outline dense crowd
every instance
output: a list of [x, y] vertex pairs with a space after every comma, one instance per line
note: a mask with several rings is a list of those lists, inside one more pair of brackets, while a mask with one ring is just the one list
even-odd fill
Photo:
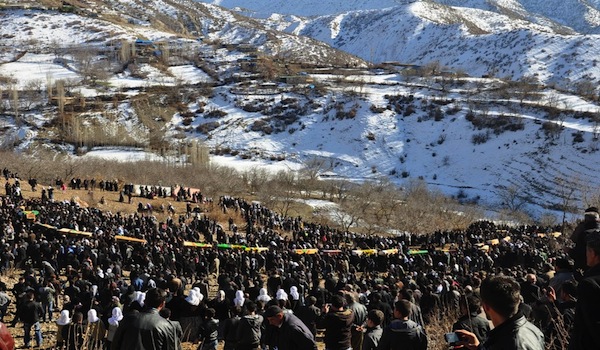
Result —
[[[417, 235], [379, 236], [349, 232], [294, 217], [284, 217], [258, 203], [225, 196], [213, 203], [230, 218], [227, 228], [188, 205], [186, 211], [176, 215], [171, 209], [163, 222], [150, 212], [113, 213], [83, 206], [74, 201], [56, 201], [48, 196], [23, 199], [18, 180], [5, 176], [7, 185], [0, 207], [1, 271], [17, 266], [25, 271], [14, 286], [0, 286], [0, 321], [4, 316], [12, 299], [18, 310], [9, 325], [23, 324], [26, 346], [32, 345], [31, 330], [37, 345], [44, 343], [39, 322], [54, 322], [57, 327], [57, 347], [73, 349], [157, 348], [143, 335], [135, 339], [123, 329], [142, 329], [152, 323], [172, 337], [173, 349], [180, 348], [180, 341], [199, 341], [201, 349], [214, 349], [222, 341], [226, 349], [312, 349], [317, 333], [323, 330], [326, 349], [399, 349], [398, 344], [414, 344], [413, 349], [428, 348], [425, 329], [447, 317], [453, 317], [457, 338], [450, 343], [464, 343], [472, 333], [483, 345], [490, 335], [489, 322], [482, 317], [480, 289], [492, 275], [516, 281], [521, 300], [517, 313], [540, 330], [548, 347], [560, 349], [570, 343], [573, 349], [587, 348], [574, 345], [578, 283], [586, 280], [586, 244], [599, 226], [598, 209], [589, 208], [573, 236], [554, 234], [555, 229], [534, 226], [500, 227], [488, 221], [475, 222], [466, 230]], [[194, 200], [200, 204], [213, 201], [195, 193], [188, 196], [183, 188], [173, 192], [173, 200]], [[77, 180], [69, 182], [73, 188], [96, 186]], [[144, 239], [145, 243], [116, 239], [117, 236]], [[213, 245], [191, 246], [185, 242], [201, 242]], [[593, 336], [589, 341], [599, 349], [600, 343]], [[240, 230], [234, 222], [245, 221]], [[157, 311], [146, 315], [147, 308]], [[72, 230], [65, 234], [57, 229]]]

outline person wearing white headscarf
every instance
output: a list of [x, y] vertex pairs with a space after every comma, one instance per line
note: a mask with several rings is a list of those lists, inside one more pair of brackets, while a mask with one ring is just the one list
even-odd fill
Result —
[[86, 334], [88, 349], [102, 349], [103, 343], [104, 338], [106, 334], [106, 329], [103, 322], [98, 318], [96, 309], [90, 309], [87, 314], [88, 318], [88, 324]]
[[245, 301], [244, 292], [241, 290], [237, 290], [236, 292], [236, 296], [233, 302], [234, 302], [234, 306], [238, 306], [241, 307], [243, 306]]
[[296, 286], [292, 286], [290, 289], [290, 295], [291, 295], [293, 300], [297, 300], [296, 301], [300, 299], [300, 294], [299, 296], [298, 288]]
[[108, 320], [108, 331], [106, 340], [108, 345], [107, 348], [110, 349], [110, 346], [114, 337], [116, 331], [119, 325], [119, 323], [123, 318], [122, 310], [118, 307], [114, 307], [112, 310], [112, 315]]
[[259, 292], [259, 296], [257, 297], [257, 301], [259, 301], [265, 304], [266, 305], [272, 298], [269, 296], [266, 288], [261, 288]]
[[289, 300], [288, 294], [282, 289], [278, 289], [276, 293], [276, 299], [279, 300], [285, 300], [285, 301]]
[[56, 339], [56, 348], [61, 349], [63, 345], [62, 329], [67, 325], [71, 323], [71, 319], [69, 316], [69, 311], [67, 310], [62, 310], [58, 319], [56, 322], [57, 326]]
[[282, 289], [278, 289], [276, 293], [276, 295], [277, 305], [278, 305], [283, 309], [284, 313], [293, 313], [293, 309], [292, 311], [291, 306], [288, 294]]
[[196, 290], [192, 289], [189, 293], [187, 297], [185, 298], [186, 302], [192, 306], [198, 306], [200, 302], [200, 300], [197, 294]]

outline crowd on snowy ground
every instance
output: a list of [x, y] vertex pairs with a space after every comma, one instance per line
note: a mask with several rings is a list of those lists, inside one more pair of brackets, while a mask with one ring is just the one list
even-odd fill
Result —
[[[74, 202], [45, 199], [25, 199], [10, 192], [2, 198], [0, 209], [1, 268], [20, 267], [26, 272], [12, 288], [17, 308], [12, 327], [20, 321], [25, 325], [25, 344], [30, 342], [29, 330], [33, 328], [36, 342], [42, 342], [38, 321], [56, 322], [60, 329], [70, 328], [66, 340], [58, 339], [61, 346], [80, 344], [85, 339], [88, 348], [110, 347], [122, 316], [143, 310], [145, 293], [152, 291], [152, 303], [158, 302], [157, 290], [167, 291], [163, 315], [181, 325], [179, 340], [201, 341], [204, 350], [223, 340], [229, 349], [254, 348], [255, 344], [240, 345], [247, 339], [231, 329], [262, 314], [270, 320], [251, 332], [259, 332], [259, 347], [274, 346], [281, 350], [294, 348], [280, 343], [281, 334], [276, 335], [278, 310], [285, 315], [287, 321], [296, 319], [315, 337], [317, 329], [324, 328], [327, 349], [366, 349], [379, 341], [372, 329], [388, 329], [398, 315], [407, 316], [412, 323], [405, 322], [414, 334], [448, 315], [462, 316], [456, 323], [478, 335], [479, 341], [485, 342], [489, 329], [472, 327], [473, 319], [479, 312], [478, 290], [488, 276], [508, 276], [519, 283], [522, 299], [518, 309], [542, 331], [548, 344], [560, 349], [558, 339], [569, 339], [555, 324], [559, 317], [568, 331], [575, 323], [577, 280], [584, 281], [587, 276], [578, 274], [585, 269], [585, 237], [598, 226], [598, 210], [591, 207], [574, 238], [551, 234], [555, 231], [534, 226], [499, 227], [489, 222], [476, 222], [464, 231], [436, 232], [429, 235], [410, 234], [388, 237], [346, 232], [297, 217], [283, 217], [259, 204], [239, 198], [221, 197], [218, 203], [220, 210], [232, 217], [227, 231], [217, 222], [190, 210], [176, 218], [170, 215], [161, 223], [150, 213], [121, 214], [83, 207]], [[60, 228], [91, 233], [91, 236], [59, 233]], [[214, 275], [219, 288], [215, 296], [208, 287]], [[145, 243], [117, 240], [117, 236], [144, 239]], [[243, 218], [246, 227], [238, 230], [232, 218]], [[185, 242], [214, 243], [210, 246], [187, 246]], [[347, 323], [349, 332], [334, 331]], [[25, 213], [38, 212], [33, 219]], [[339, 315], [332, 324], [331, 313]], [[7, 304], [0, 306], [4, 317]]]

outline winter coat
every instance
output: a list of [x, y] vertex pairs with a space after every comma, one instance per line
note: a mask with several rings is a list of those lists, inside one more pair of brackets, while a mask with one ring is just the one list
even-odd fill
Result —
[[377, 349], [380, 350], [427, 350], [427, 337], [422, 327], [412, 320], [402, 320], [396, 319], [389, 324], [384, 330]]
[[114, 336], [111, 346], [111, 350], [175, 350], [178, 348], [179, 340], [177, 336], [175, 327], [170, 322], [159, 315], [157, 309], [153, 309], [143, 312], [132, 312], [127, 314], [119, 324], [119, 326]]
[[338, 311], [331, 311], [324, 315], [324, 323], [325, 331], [324, 342], [327, 350], [345, 350], [351, 347], [351, 328], [353, 324], [354, 316], [353, 312], [349, 309]]
[[259, 315], [247, 315], [240, 318], [236, 332], [236, 342], [237, 344], [236, 349], [241, 350], [248, 350], [260, 348], [260, 344], [262, 332], [261, 328], [263, 321], [263, 317]]
[[488, 333], [488, 339], [478, 348], [481, 350], [505, 350], [509, 349], [538, 350], [545, 350], [545, 345], [543, 333], [537, 327], [531, 323], [520, 312], [515, 315], [496, 327]]
[[575, 313], [573, 333], [569, 346], [570, 350], [600, 349], [600, 265], [596, 265], [585, 272], [583, 277], [578, 286], [577, 292], [578, 298]]

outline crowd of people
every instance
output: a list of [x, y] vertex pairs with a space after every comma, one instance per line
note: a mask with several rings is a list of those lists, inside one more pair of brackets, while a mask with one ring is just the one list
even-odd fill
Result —
[[[53, 345], [62, 349], [180, 349], [182, 341], [197, 342], [202, 350], [214, 349], [222, 342], [225, 349], [316, 349], [316, 339], [322, 337], [327, 350], [426, 349], [442, 339], [433, 339], [426, 330], [451, 318], [455, 326], [448, 326], [448, 345], [473, 349], [600, 349], [600, 304], [596, 300], [600, 290], [600, 221], [597, 207], [589, 208], [572, 236], [553, 234], [556, 230], [533, 226], [499, 227], [488, 221], [475, 222], [466, 230], [418, 235], [379, 236], [349, 232], [294, 217], [284, 217], [256, 202], [225, 196], [213, 203], [230, 218], [227, 228], [200, 211], [170, 212], [162, 222], [150, 212], [116, 213], [84, 207], [73, 201], [57, 201], [47, 198], [24, 198], [12, 190], [14, 179], [0, 204], [0, 270], [5, 271], [16, 266], [25, 272], [13, 286], [0, 285], [0, 321], [6, 315], [9, 302], [16, 303], [16, 312], [9, 326], [22, 325], [25, 345]], [[51, 322], [57, 326], [56, 344], [45, 344], [40, 322]], [[146, 243], [123, 240], [118, 237], [138, 238]], [[234, 223], [243, 220], [240, 230]]]

